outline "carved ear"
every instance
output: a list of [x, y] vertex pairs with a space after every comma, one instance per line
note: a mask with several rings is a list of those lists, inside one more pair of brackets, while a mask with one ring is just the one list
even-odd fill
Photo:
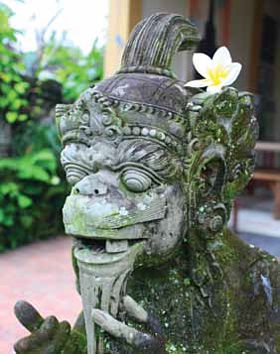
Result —
[[236, 194], [240, 193], [247, 184], [251, 178], [253, 173], [255, 162], [255, 153], [254, 148], [258, 135], [258, 124], [253, 111], [253, 102], [251, 94], [244, 92], [239, 93], [239, 94], [235, 112], [232, 118], [230, 141], [228, 144], [228, 156], [227, 160], [228, 170], [227, 182], [225, 192], [225, 197], [232, 199]]
[[223, 154], [223, 148], [220, 146], [210, 146], [203, 152], [202, 156], [202, 160], [200, 166], [200, 177], [204, 184], [204, 190], [203, 195], [205, 196], [218, 195], [222, 193], [224, 188], [226, 175], [226, 165]]
[[258, 127], [256, 119], [253, 114], [253, 109], [252, 96], [248, 93], [244, 92], [240, 93], [234, 88], [226, 88], [221, 93], [213, 95], [204, 101], [203, 106], [196, 118], [196, 124], [194, 125], [193, 132], [199, 142], [201, 158], [205, 159], [209, 156], [209, 162], [203, 163], [213, 169], [213, 161], [220, 161], [220, 172], [217, 171], [218, 184], [223, 183], [219, 191], [223, 193], [223, 198], [227, 199], [231, 199], [246, 186], [253, 172], [255, 156], [253, 151], [258, 133]]
[[193, 112], [189, 111], [189, 119], [192, 127], [191, 136], [189, 144], [191, 147], [187, 161], [187, 179], [192, 186], [192, 201], [191, 205], [195, 205], [196, 210], [202, 207], [212, 205], [212, 210], [214, 204], [223, 204], [229, 212], [230, 207], [232, 200], [245, 186], [251, 178], [254, 166], [254, 151], [253, 151], [258, 133], [258, 127], [256, 119], [253, 114], [252, 96], [248, 93], [239, 93], [235, 88], [226, 88], [220, 93], [206, 97], [202, 102], [202, 107], [200, 111]]

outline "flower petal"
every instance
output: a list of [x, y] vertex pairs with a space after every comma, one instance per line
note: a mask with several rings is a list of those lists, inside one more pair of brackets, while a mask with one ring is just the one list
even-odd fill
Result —
[[230, 85], [236, 80], [240, 73], [242, 66], [240, 63], [233, 63], [228, 67], [229, 72], [227, 76], [223, 81], [223, 86], [227, 86]]
[[183, 86], [188, 87], [204, 87], [208, 85], [209, 84], [209, 80], [205, 79], [202, 79], [198, 80], [193, 80], [188, 82]]
[[208, 86], [206, 91], [213, 94], [221, 91], [221, 90], [224, 85], [222, 84], [218, 84], [220, 85], [214, 85]]
[[223, 47], [218, 48], [215, 53], [213, 57], [213, 61], [215, 65], [221, 64], [219, 65], [225, 66], [229, 65], [232, 63], [232, 59], [229, 51], [226, 46], [221, 46]]
[[201, 53], [195, 53], [193, 56], [193, 64], [198, 73], [202, 76], [206, 78], [208, 78], [209, 75], [208, 74], [209, 68], [212, 68], [213, 64], [212, 65], [212, 60], [208, 55]]

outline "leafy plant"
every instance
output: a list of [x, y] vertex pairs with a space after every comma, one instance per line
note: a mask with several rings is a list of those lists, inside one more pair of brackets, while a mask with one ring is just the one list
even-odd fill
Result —
[[60, 184], [60, 179], [57, 173], [57, 160], [52, 151], [48, 149], [44, 149], [24, 156], [4, 159], [0, 160], [0, 177], [1, 181], [0, 190], [0, 250], [7, 248], [14, 248], [20, 244], [45, 235], [50, 235], [52, 231], [50, 225], [57, 231], [61, 228], [59, 213], [62, 205], [65, 193], [65, 184]]
[[52, 116], [53, 109], [56, 103], [75, 100], [81, 92], [93, 82], [102, 78], [103, 74], [103, 51], [95, 42], [90, 52], [86, 55], [82, 53], [80, 49], [67, 41], [65, 35], [59, 40], [54, 32], [50, 39], [46, 39], [46, 32], [59, 14], [59, 11], [51, 18], [46, 27], [35, 33], [38, 41], [38, 51], [26, 53], [18, 53], [16, 49], [18, 31], [11, 27], [9, 21], [13, 14], [8, 7], [2, 4], [0, 0], [0, 121], [10, 124], [12, 135], [11, 156], [0, 160], [0, 251], [20, 245], [33, 240], [56, 235], [62, 231], [62, 218], [60, 214], [67, 191], [64, 175], [59, 163], [60, 143], [58, 139], [57, 132]]
[[0, 3], [0, 65], [0, 119], [4, 119], [10, 123], [17, 121], [25, 121], [28, 117], [25, 111], [28, 102], [25, 98], [25, 94], [29, 86], [27, 82], [22, 78], [21, 74], [24, 70], [24, 66], [20, 59], [19, 55], [13, 50], [13, 45], [16, 41], [16, 35], [17, 31], [10, 26], [9, 21], [12, 14], [8, 7]]
[[88, 54], [84, 55], [79, 48], [68, 43], [65, 39], [60, 42], [57, 40], [54, 32], [49, 42], [45, 47], [40, 68], [40, 77], [49, 78], [53, 78], [62, 84], [63, 90], [63, 96], [66, 101], [74, 101], [79, 95], [83, 91], [91, 84], [103, 78], [103, 48], [99, 48], [96, 40], [93, 44], [92, 48]]

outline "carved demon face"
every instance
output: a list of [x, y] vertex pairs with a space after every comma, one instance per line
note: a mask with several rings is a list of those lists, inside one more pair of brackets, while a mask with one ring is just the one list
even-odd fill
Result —
[[[172, 255], [190, 227], [201, 227], [211, 235], [221, 230], [227, 220], [229, 213], [224, 199], [240, 190], [249, 177], [253, 166], [251, 148], [255, 140], [256, 123], [252, 116], [252, 107], [251, 98], [246, 94], [240, 94], [235, 90], [230, 88], [217, 95], [205, 100], [201, 109], [197, 110], [198, 95], [188, 99], [196, 104], [190, 103], [183, 122], [179, 115], [164, 111], [163, 109], [143, 104], [129, 104], [113, 100], [93, 89], [88, 90], [77, 103], [69, 107], [58, 107], [58, 125], [64, 148], [61, 159], [69, 182], [73, 186], [71, 194], [67, 199], [63, 210], [65, 227], [67, 233], [109, 253], [124, 252], [133, 245], [141, 243], [143, 247], [141, 261], [145, 263], [159, 260], [164, 261]], [[237, 149], [242, 149], [245, 142], [248, 147], [246, 151], [248, 158], [241, 161], [235, 158]], [[240, 115], [249, 127], [241, 130]], [[240, 131], [242, 135], [237, 144], [233, 144]], [[187, 216], [191, 215], [192, 225], [187, 224]]]
[[140, 241], [144, 243], [144, 255], [149, 256], [151, 262], [159, 258], [163, 260], [172, 254], [185, 232], [184, 216], [186, 208], [183, 191], [178, 176], [180, 172], [180, 162], [165, 148], [161, 145], [140, 135], [133, 139], [125, 139], [117, 145], [101, 137], [94, 139], [90, 147], [80, 143], [68, 143], [62, 152], [61, 160], [66, 172], [68, 181], [73, 185], [71, 194], [67, 199], [63, 210], [66, 233], [89, 240], [98, 247], [103, 247], [108, 252], [118, 252], [126, 250], [130, 245]]

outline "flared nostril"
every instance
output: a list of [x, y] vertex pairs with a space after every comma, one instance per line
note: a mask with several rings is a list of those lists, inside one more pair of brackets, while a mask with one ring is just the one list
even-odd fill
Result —
[[99, 196], [107, 194], [107, 189], [108, 191], [107, 185], [102, 182], [94, 175], [91, 175], [84, 178], [76, 184], [73, 188], [73, 194], [74, 194], [82, 196]]

